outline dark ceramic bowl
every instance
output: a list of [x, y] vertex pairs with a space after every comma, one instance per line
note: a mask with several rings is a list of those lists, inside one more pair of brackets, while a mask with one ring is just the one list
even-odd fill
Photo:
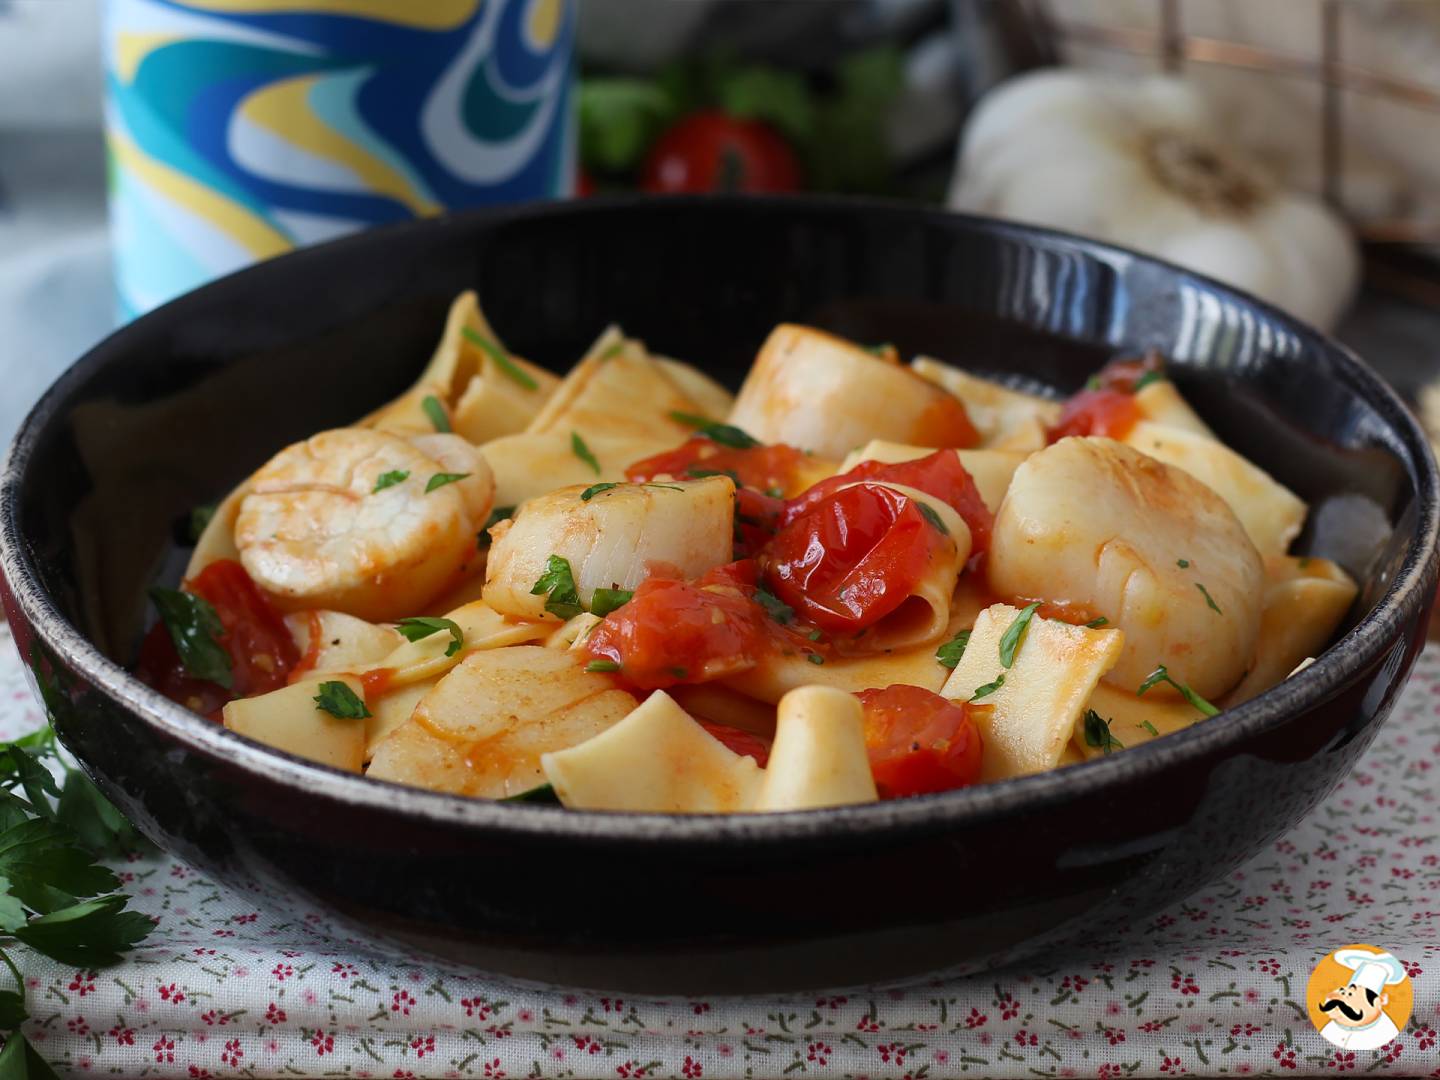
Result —
[[[1351, 767], [1391, 708], [1419, 651], [1436, 582], [1437, 476], [1424, 436], [1398, 399], [1370, 370], [1334, 342], [1244, 295], [1144, 257], [1054, 233], [912, 208], [818, 200], [672, 200], [550, 205], [403, 225], [288, 256], [206, 287], [128, 326], [81, 359], [49, 392], [22, 428], [0, 478], [0, 553], [4, 603], [22, 651], [32, 660], [60, 736], [110, 796], [160, 845], [225, 881], [264, 880], [304, 905], [324, 904], [370, 929], [419, 940], [498, 972], [603, 989], [715, 992], [825, 987], [997, 964], [1140, 918], [1228, 871], [1301, 818]], [[453, 295], [477, 286], [498, 331], [515, 350], [563, 371], [609, 321], [735, 385], [773, 324], [797, 320], [1069, 391], [1108, 357], [1155, 346], [1171, 358], [1177, 384], [1221, 435], [1314, 505], [1303, 547], [1338, 557], [1363, 584], [1348, 629], [1314, 666], [1241, 707], [1150, 745], [1049, 774], [922, 798], [814, 812], [732, 817], [624, 816], [468, 800], [359, 779], [251, 743], [167, 701], [126, 674], [145, 621], [144, 587], [180, 573], [177, 523], [193, 505], [215, 499], [284, 444], [362, 415], [405, 387], [428, 358]]]

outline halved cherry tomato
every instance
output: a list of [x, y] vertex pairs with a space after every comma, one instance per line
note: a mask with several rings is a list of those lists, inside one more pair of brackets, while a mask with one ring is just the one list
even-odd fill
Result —
[[942, 791], [970, 785], [979, 779], [982, 754], [982, 740], [967, 705], [954, 703], [925, 689], [909, 685], [893, 685], [883, 689], [866, 689], [857, 694], [864, 708], [864, 737], [872, 772], [880, 798], [887, 799]]
[[765, 559], [767, 580], [776, 596], [823, 630], [840, 633], [855, 633], [878, 622], [905, 602], [934, 561], [942, 558], [953, 543], [926, 518], [914, 499], [880, 483], [863, 482], [823, 496], [776, 534]]
[[1053, 443], [1068, 436], [1101, 436], [1119, 439], [1124, 437], [1142, 416], [1132, 393], [1111, 389], [1081, 390], [1066, 401], [1057, 424], [1048, 431], [1049, 442]]
[[760, 735], [724, 724], [717, 723], [706, 720], [698, 721], [703, 728], [736, 754], [752, 757], [762, 769], [768, 764], [771, 743]]
[[216, 560], [183, 588], [209, 602], [215, 609], [224, 629], [219, 642], [231, 656], [233, 684], [229, 691], [213, 683], [188, 677], [163, 623], [153, 628], [143, 643], [138, 668], [141, 678], [171, 699], [207, 716], [230, 700], [261, 694], [286, 686], [288, 673], [299, 663], [300, 656], [281, 614], [276, 610], [237, 560]]
[[801, 169], [797, 156], [782, 136], [764, 122], [730, 116], [718, 110], [706, 110], [686, 116], [660, 135], [652, 147], [643, 166], [640, 188], [651, 193], [762, 192], [794, 192], [801, 187]]
[[953, 450], [942, 450], [922, 458], [890, 464], [873, 461], [862, 462], [848, 472], [820, 481], [787, 504], [778, 524], [783, 528], [835, 490], [859, 480], [872, 480], [911, 487], [934, 496], [952, 507], [965, 521], [971, 532], [973, 555], [987, 550], [994, 517], [984, 502], [974, 481]]

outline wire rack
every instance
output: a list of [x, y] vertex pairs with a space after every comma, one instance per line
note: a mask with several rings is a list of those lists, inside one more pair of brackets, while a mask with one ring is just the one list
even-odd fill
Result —
[[1014, 13], [1019, 23], [1028, 25], [1025, 44], [1034, 61], [1056, 63], [1064, 45], [1070, 43], [1154, 58], [1161, 69], [1177, 73], [1190, 64], [1218, 66], [1310, 81], [1320, 86], [1319, 141], [1323, 197], [1350, 221], [1362, 241], [1369, 245], [1440, 245], [1440, 223], [1402, 218], [1362, 218], [1347, 211], [1344, 192], [1344, 98], [1346, 91], [1377, 96], [1440, 115], [1440, 93], [1419, 84], [1344, 61], [1341, 12], [1343, 0], [1303, 0], [1314, 5], [1317, 25], [1318, 56], [1286, 52], [1249, 43], [1187, 33], [1183, 24], [1181, 0], [1155, 0], [1158, 14], [1155, 29], [1081, 22], [1066, 18], [1062, 0], [1013, 0]]

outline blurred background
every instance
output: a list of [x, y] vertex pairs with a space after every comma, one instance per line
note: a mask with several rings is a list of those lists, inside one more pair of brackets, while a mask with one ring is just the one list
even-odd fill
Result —
[[[446, 207], [541, 194], [695, 190], [819, 191], [915, 200], [1037, 221], [1117, 239], [1237, 281], [1337, 331], [1415, 400], [1440, 373], [1440, 276], [1432, 255], [1440, 238], [1440, 4], [1421, 0], [909, 0], [527, 0], [509, 0], [530, 21], [549, 11], [549, 43], [575, 54], [548, 178], [537, 188], [438, 198]], [[111, 329], [186, 285], [170, 257], [164, 287], [132, 289], [114, 275], [114, 255], [156, 263], [164, 242], [155, 223], [137, 217], [124, 140], [135, 134], [127, 95], [151, 56], [182, 31], [202, 39], [227, 6], [204, 0], [0, 0], [0, 441], [54, 376]], [[274, 215], [267, 226], [299, 244], [387, 218], [355, 204], [343, 213]], [[1078, 69], [1084, 78], [1006, 93], [1004, 80], [1059, 63]], [[480, 8], [473, 0], [412, 0], [414, 12]], [[245, 262], [259, 247], [198, 268], [211, 275]], [[309, 9], [336, 15], [353, 0], [310, 0]], [[267, 15], [246, 33], [301, 28]], [[1185, 79], [1184, 93], [1150, 82], [1158, 72]], [[434, 212], [433, 200], [413, 199], [395, 214]], [[115, 138], [107, 166], [106, 91]]]

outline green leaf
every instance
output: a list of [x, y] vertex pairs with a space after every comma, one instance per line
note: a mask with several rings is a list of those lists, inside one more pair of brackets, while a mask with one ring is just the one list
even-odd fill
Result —
[[1141, 722], [1141, 726], [1152, 736], [1157, 736], [1161, 733], [1150, 720], [1146, 719]]
[[771, 619], [783, 625], [788, 624], [793, 620], [794, 609], [762, 587], [756, 589], [754, 596], [755, 601], [764, 609]]
[[0, 874], [10, 882], [9, 892], [35, 911], [48, 912], [78, 899], [112, 891], [118, 887], [119, 881], [109, 869], [96, 864], [91, 853], [78, 846], [74, 834], [62, 826], [43, 819], [33, 818], [14, 826], [0, 834]]
[[836, 69], [837, 91], [818, 106], [814, 136], [802, 147], [808, 184], [811, 189], [842, 192], [878, 192], [888, 188], [892, 173], [888, 126], [892, 109], [903, 87], [903, 60], [898, 50], [890, 45], [849, 54]]
[[[0, 1030], [14, 1032], [28, 1017], [24, 996], [20, 991], [0, 991]], [[3, 1055], [0, 1055], [0, 1077], [4, 1077], [3, 1066]], [[11, 1038], [20, 1038], [17, 1033]]]
[[604, 173], [630, 172], [638, 166], [656, 136], [678, 113], [675, 102], [663, 87], [649, 80], [626, 77], [589, 77], [582, 80], [579, 93], [579, 135], [581, 159], [587, 168]]
[[616, 482], [602, 482], [587, 487], [581, 494], [581, 500], [587, 502], [596, 495], [621, 485]]
[[578, 432], [571, 431], [571, 445], [572, 453], [591, 468], [597, 475], [601, 474], [602, 469], [600, 464]]
[[126, 896], [110, 895], [79, 903], [30, 920], [26, 926], [15, 931], [13, 936], [37, 951], [61, 963], [84, 968], [105, 966], [117, 962], [122, 954], [151, 933], [155, 926], [148, 916], [137, 912], [123, 910], [128, 900]]
[[67, 769], [57, 808], [57, 820], [70, 829], [87, 848], [95, 852], [115, 851], [134, 847], [141, 839], [138, 833], [125, 817], [101, 792], [88, 776], [76, 769]]
[[[10, 893], [10, 881], [6, 878], [0, 876], [0, 929], [7, 933], [12, 932], [27, 921], [28, 917], [23, 904]], [[0, 1029], [7, 1027], [4, 1023], [0, 1023]]]
[[698, 436], [708, 439], [721, 445], [736, 449], [748, 449], [758, 447], [763, 444], [739, 428], [728, 424], [716, 423], [707, 425], [696, 432]]
[[927, 503], [917, 499], [916, 504], [920, 512], [927, 522], [943, 535], [950, 536], [950, 531], [936, 510]]
[[1133, 388], [1133, 392], [1137, 393], [1144, 388], [1152, 383], [1156, 382], [1165, 381], [1166, 377], [1163, 372], [1157, 370], [1153, 370], [1145, 373], [1136, 381]]
[[471, 473], [438, 473], [429, 478], [425, 488], [425, 493], [428, 494], [443, 487], [469, 477]]
[[149, 589], [149, 595], [167, 629], [187, 674], [195, 678], [213, 682], [229, 690], [233, 686], [232, 663], [230, 655], [220, 641], [226, 632], [213, 605], [192, 593], [155, 586]]
[[805, 141], [813, 136], [816, 123], [815, 103], [804, 76], [798, 72], [756, 65], [736, 69], [719, 77], [715, 91], [721, 109], [732, 116], [763, 121], [771, 125], [793, 141]]
[[611, 673], [621, 671], [621, 665], [616, 661], [605, 659], [598, 659], [588, 662], [585, 668], [585, 672], [596, 673]]
[[464, 642], [463, 632], [460, 626], [450, 619], [438, 617], [413, 617], [400, 620], [395, 627], [407, 640], [413, 642], [422, 640], [436, 633], [448, 631], [452, 639], [444, 654], [448, 657], [453, 656], [463, 648]]
[[808, 653], [806, 659], [813, 664], [822, 666], [825, 662], [825, 658], [819, 654], [813, 653]]
[[949, 641], [941, 645], [936, 654], [936, 661], [948, 669], [953, 670], [962, 658], [971, 638], [972, 630], [966, 629], [958, 632], [956, 636]]
[[1177, 560], [1177, 566], [1182, 569], [1188, 569], [1191, 564], [1187, 559], [1182, 558]]
[[428, 395], [422, 399], [422, 408], [438, 433], [450, 433], [452, 429], [448, 416], [443, 405], [434, 395]]
[[1211, 596], [1206, 588], [1203, 584], [1197, 582], [1196, 587], [1203, 595], [1209, 608], [1218, 614], [1223, 614], [1220, 608]]
[[702, 415], [679, 411], [670, 411], [668, 415], [673, 420], [682, 425], [698, 429], [712, 427], [718, 422]]
[[487, 548], [491, 545], [490, 529], [501, 521], [513, 517], [516, 507], [511, 506], [497, 507], [492, 510], [477, 536], [477, 547], [481, 549]]
[[197, 543], [213, 518], [218, 508], [218, 504], [213, 503], [196, 506], [190, 510], [188, 531], [192, 543]]
[[4, 1048], [0, 1053], [0, 1080], [58, 1080], [57, 1075], [49, 1065], [19, 1031], [14, 1031], [8, 1038]]
[[338, 719], [358, 720], [368, 718], [372, 715], [363, 699], [356, 694], [344, 681], [323, 681], [318, 688], [318, 693], [314, 698], [317, 709], [325, 712]]
[[621, 353], [625, 347], [625, 342], [623, 339], [610, 345], [599, 355], [598, 359], [602, 362], [610, 360]]
[[380, 492], [388, 488], [404, 482], [410, 475], [409, 470], [392, 470], [379, 475], [371, 494]]
[[517, 803], [559, 804], [560, 801], [552, 785], [547, 783], [514, 795], [497, 800], [498, 802]]
[[1162, 664], [1157, 667], [1142, 683], [1136, 692], [1138, 696], [1142, 696], [1156, 685], [1162, 682], [1169, 684], [1181, 694], [1189, 704], [1206, 716], [1214, 716], [1219, 714], [1220, 710], [1192, 690], [1188, 686], [1177, 681], [1169, 674], [1166, 666]]
[[463, 327], [462, 332], [465, 337], [484, 351], [504, 375], [523, 388], [533, 391], [539, 388], [538, 382], [520, 367], [496, 343], [491, 341], [469, 327]]
[[988, 696], [999, 690], [1004, 684], [1006, 677], [1003, 672], [992, 682], [977, 688], [974, 692], [970, 700], [972, 702]]
[[684, 488], [677, 485], [653, 482], [645, 482], [643, 486], [650, 488], [678, 491], [684, 491]]
[[1021, 610], [1002, 636], [999, 643], [999, 656], [1003, 667], [1008, 668], [1012, 667], [1023, 636], [1031, 622], [1036, 611], [1040, 605], [1036, 602], [1028, 605]]
[[1111, 721], [1103, 718], [1092, 709], [1087, 709], [1084, 718], [1084, 737], [1087, 745], [1093, 748], [1101, 749], [1106, 756], [1116, 749], [1124, 749], [1124, 745], [1111, 733], [1110, 726]]
[[531, 589], [531, 595], [547, 595], [545, 610], [567, 620], [583, 612], [570, 564], [564, 557], [552, 554], [548, 557], [546, 569]]
[[1108, 624], [1108, 618], [1101, 616], [1084, 624], [1086, 628], [1097, 629], [1102, 627]]
[[24, 791], [32, 811], [47, 817], [54, 817], [54, 811], [46, 795], [58, 797], [61, 793], [50, 770], [17, 743], [9, 743], [0, 748], [0, 774], [6, 786], [20, 785]]
[[632, 590], [601, 588], [596, 588], [593, 593], [590, 608], [593, 614], [602, 618], [628, 603], [633, 595]]

